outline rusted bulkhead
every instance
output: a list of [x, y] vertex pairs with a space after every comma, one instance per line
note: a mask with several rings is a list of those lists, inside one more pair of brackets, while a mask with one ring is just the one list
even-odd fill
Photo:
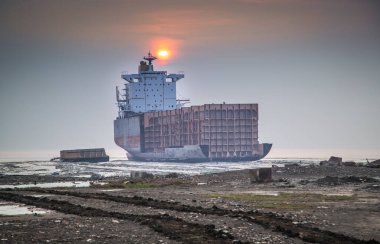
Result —
[[144, 113], [144, 146], [145, 152], [164, 152], [166, 148], [171, 148], [182, 147], [186, 145], [200, 145], [203, 152], [208, 158], [214, 158], [252, 157], [262, 155], [262, 149], [258, 141], [258, 104], [206, 104], [206, 105], [186, 107], [174, 110]]
[[82, 149], [68, 150], [64, 150], [60, 151], [60, 160], [64, 162], [104, 162], [109, 161], [109, 157], [106, 153], [104, 148], [96, 148], [92, 149]]

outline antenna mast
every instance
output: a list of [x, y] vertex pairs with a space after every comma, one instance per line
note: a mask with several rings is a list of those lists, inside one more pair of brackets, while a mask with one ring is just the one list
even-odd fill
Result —
[[158, 58], [154, 56], [153, 56], [149, 50], [148, 55], [149, 56], [144, 56], [144, 58], [143, 59], [148, 61], [150, 66], [151, 64], [152, 66], [152, 61]]

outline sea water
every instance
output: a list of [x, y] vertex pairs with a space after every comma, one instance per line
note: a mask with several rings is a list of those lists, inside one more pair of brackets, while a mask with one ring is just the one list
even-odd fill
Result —
[[[108, 162], [91, 163], [83, 162], [78, 162], [74, 163], [64, 162], [34, 161], [24, 161], [0, 162], [0, 175], [55, 175], [88, 178], [95, 175], [104, 177], [119, 176], [129, 176], [132, 171], [143, 171], [154, 174], [162, 175], [171, 173], [175, 173], [189, 175], [194, 175], [214, 173], [237, 170], [247, 169], [276, 166], [281, 167], [289, 163], [297, 163], [301, 165], [319, 164], [319, 162], [327, 158], [273, 158], [256, 161], [232, 162], [212, 162], [198, 163], [166, 162], [142, 162], [127, 160], [120, 158], [113, 158]], [[366, 159], [362, 159], [355, 162], [366, 162]]]

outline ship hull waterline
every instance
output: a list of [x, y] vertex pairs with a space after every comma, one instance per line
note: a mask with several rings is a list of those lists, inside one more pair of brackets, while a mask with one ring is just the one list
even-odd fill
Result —
[[[144, 114], [122, 119], [114, 120], [114, 136], [115, 143], [126, 151], [129, 160], [148, 162], [227, 162], [252, 161], [262, 160], [270, 151], [272, 147], [272, 144], [266, 143], [260, 143], [256, 145], [256, 150], [244, 153], [240, 152], [227, 152], [227, 155], [223, 157], [218, 157], [218, 154], [214, 153], [215, 154], [210, 153], [210, 149], [211, 145], [186, 145], [163, 148], [159, 151], [155, 151], [145, 152], [147, 141], [146, 131], [144, 131]], [[153, 139], [162, 139], [162, 136], [158, 136]]]
[[272, 146], [273, 145], [268, 143], [264, 143], [264, 147], [266, 147], [266, 150], [265, 150], [263, 155], [259, 156], [259, 155], [255, 156], [239, 157], [233, 157], [211, 158], [207, 158], [209, 157], [201, 158], [185, 158], [181, 159], [177, 158], [170, 158], [143, 156], [145, 155], [136, 156], [132, 156], [127, 150], [128, 160], [138, 161], [145, 162], [171, 162], [176, 163], [174, 162], [185, 163], [194, 163], [215, 162], [248, 162], [257, 161], [263, 159], [270, 151]]

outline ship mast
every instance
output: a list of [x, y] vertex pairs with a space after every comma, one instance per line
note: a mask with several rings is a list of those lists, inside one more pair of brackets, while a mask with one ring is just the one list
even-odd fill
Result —
[[153, 71], [153, 67], [152, 62], [153, 61], [158, 58], [154, 56], [153, 56], [150, 51], [149, 51], [147, 56], [144, 56], [143, 59], [148, 61], [149, 69], [149, 71]]

